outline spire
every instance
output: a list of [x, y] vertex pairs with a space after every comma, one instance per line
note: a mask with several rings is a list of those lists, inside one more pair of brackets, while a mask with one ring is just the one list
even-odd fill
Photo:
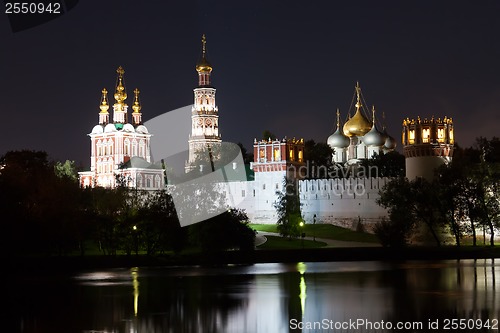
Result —
[[202, 36], [202, 58], [206, 59], [206, 37], [204, 33]]
[[101, 102], [100, 107], [101, 113], [108, 113], [109, 106], [108, 102], [107, 93], [108, 93], [106, 88], [103, 88], [102, 93]]
[[340, 127], [340, 112], [338, 107], [336, 112], [337, 118], [337, 131]]
[[104, 88], [103, 87], [100, 107], [99, 120], [99, 124], [107, 124], [109, 121], [109, 111], [108, 113], [109, 105], [107, 95], [108, 91]]
[[118, 75], [117, 78], [117, 84], [116, 84], [114, 97], [118, 105], [119, 104], [123, 104], [124, 101], [127, 97], [126, 89], [124, 84], [124, 80], [123, 76], [125, 72], [123, 68], [120, 65], [116, 71]]
[[355, 88], [356, 92], [357, 100], [355, 105], [356, 107], [356, 112], [361, 109], [362, 105], [361, 100], [361, 89], [359, 84], [359, 80], [358, 82], [357, 80]]
[[127, 117], [127, 110], [128, 106], [123, 102], [126, 100], [127, 96], [126, 90], [124, 82], [124, 75], [125, 71], [120, 65], [116, 71], [117, 75], [118, 73], [116, 83], [114, 97], [116, 101], [113, 107], [113, 123], [119, 123], [124, 124], [128, 122]]
[[385, 112], [382, 112], [382, 125], [384, 131], [386, 129], [385, 118]]
[[206, 37], [204, 33], [201, 40], [202, 44], [202, 55], [201, 59], [197, 62], [196, 67], [196, 71], [198, 72], [199, 78], [199, 86], [201, 87], [206, 86], [210, 86], [210, 75], [213, 68], [207, 59], [206, 41]]
[[198, 62], [196, 66], [196, 70], [200, 73], [205, 72], [209, 73], [212, 71], [212, 67], [207, 58], [206, 37], [204, 33], [201, 40], [202, 44], [202, 56], [200, 60]]
[[133, 125], [138, 125], [141, 123], [142, 119], [142, 115], [140, 112], [141, 108], [142, 108], [140, 104], [139, 97], [140, 92], [138, 88], [134, 89], [134, 103], [132, 107], [133, 110], [132, 115]]
[[140, 92], [137, 87], [134, 91], [134, 103], [132, 107], [134, 113], [139, 113], [140, 109], [141, 111], [141, 106], [139, 100], [139, 94]]
[[375, 126], [375, 120], [376, 122], [375, 117], [375, 107], [376, 106], [372, 105], [372, 125]]

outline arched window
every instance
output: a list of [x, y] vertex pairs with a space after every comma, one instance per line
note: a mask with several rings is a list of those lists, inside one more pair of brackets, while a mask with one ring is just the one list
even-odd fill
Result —
[[125, 139], [124, 144], [124, 155], [130, 156], [130, 141], [127, 137], [127, 139]]
[[156, 188], [160, 188], [160, 179], [159, 175], [156, 175], [155, 178], [155, 186]]
[[145, 145], [144, 140], [141, 140], [139, 146], [139, 156], [145, 158]]
[[138, 143], [137, 145], [137, 140], [134, 139], [132, 142], [132, 151], [131, 156], [136, 156], [138, 155], [137, 150]]

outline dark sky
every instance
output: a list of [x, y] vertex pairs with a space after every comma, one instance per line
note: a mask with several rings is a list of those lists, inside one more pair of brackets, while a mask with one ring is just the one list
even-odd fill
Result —
[[3, 122], [0, 134], [0, 155], [9, 150], [26, 149], [46, 150], [53, 159], [69, 159], [87, 167], [90, 163], [90, 141], [87, 135], [98, 121], [100, 93], [103, 87], [113, 92], [117, 66], [124, 66], [130, 106], [134, 87], [141, 89], [143, 121], [193, 102], [193, 89], [197, 84], [196, 62], [200, 55], [200, 38], [204, 32], [207, 36], [208, 57], [214, 68], [212, 82], [216, 89], [223, 141], [241, 142], [249, 149], [266, 128], [278, 135], [323, 141], [332, 133], [337, 106], [345, 119], [352, 98], [356, 81], [360, 82], [366, 101], [385, 113], [388, 132], [400, 141], [401, 122], [403, 117], [453, 117], [458, 145], [469, 147], [479, 135], [490, 138], [499, 135], [500, 77], [500, 2], [491, 0], [479, 1], [245, 1], [159, 1], [106, 0], [102, 1], [81, 1], [63, 16], [33, 28], [13, 33], [6, 15], [0, 15], [0, 107]]

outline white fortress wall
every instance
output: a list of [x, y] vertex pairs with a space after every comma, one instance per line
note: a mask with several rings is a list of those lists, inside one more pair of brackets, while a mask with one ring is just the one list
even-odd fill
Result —
[[379, 190], [391, 179], [384, 177], [373, 177], [369, 178], [351, 178], [329, 179], [305, 180], [299, 182], [299, 190], [302, 207], [302, 215], [307, 223], [314, 223], [314, 215], [316, 215], [316, 223], [328, 223], [348, 228], [356, 229], [360, 222], [365, 230], [371, 231], [375, 223], [388, 216], [387, 210], [377, 204], [375, 199], [379, 198]]

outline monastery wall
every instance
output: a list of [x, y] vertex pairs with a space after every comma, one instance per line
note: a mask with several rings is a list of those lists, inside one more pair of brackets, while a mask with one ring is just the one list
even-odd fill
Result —
[[[375, 224], [388, 215], [387, 210], [377, 204], [376, 200], [379, 196], [379, 191], [391, 179], [384, 177], [366, 178], [321, 179], [311, 180], [303, 180], [298, 182], [299, 194], [301, 205], [302, 215], [306, 223], [314, 223], [314, 215], [316, 215], [316, 223], [328, 223], [357, 230], [359, 223], [365, 231], [372, 231]], [[268, 172], [256, 175], [255, 181], [247, 182], [229, 182], [228, 187], [236, 207], [245, 210], [252, 223], [262, 223], [275, 224], [277, 219], [276, 211], [273, 205], [277, 198], [276, 191], [281, 191], [284, 174], [279, 172]]]

